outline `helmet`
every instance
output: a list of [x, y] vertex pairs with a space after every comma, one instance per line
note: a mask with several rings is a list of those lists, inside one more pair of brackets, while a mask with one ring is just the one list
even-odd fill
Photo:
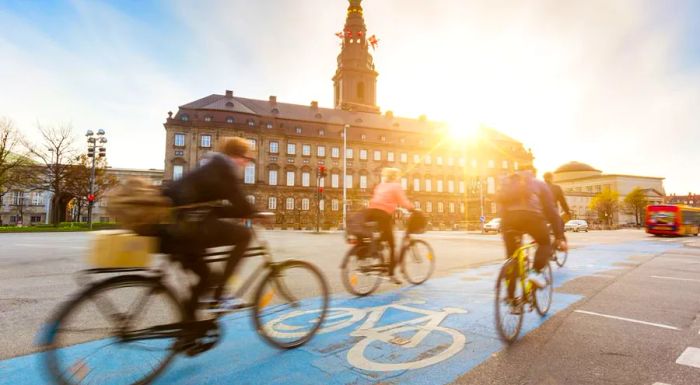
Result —
[[407, 221], [406, 226], [406, 230], [408, 233], [417, 234], [423, 233], [426, 231], [427, 223], [427, 219], [425, 215], [422, 211], [418, 210], [413, 210], [410, 215]]

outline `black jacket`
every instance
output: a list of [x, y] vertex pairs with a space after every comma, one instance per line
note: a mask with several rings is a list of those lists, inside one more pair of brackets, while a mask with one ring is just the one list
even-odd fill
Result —
[[555, 209], [557, 201], [562, 209], [566, 214], [570, 214], [570, 209], [568, 205], [564, 196], [563, 191], [561, 187], [555, 184], [551, 183], [547, 183], [551, 191], [555, 204]]
[[241, 189], [240, 182], [237, 176], [237, 166], [229, 157], [217, 153], [212, 156], [206, 164], [193, 170], [178, 180], [173, 182], [164, 190], [164, 194], [172, 200], [174, 205], [178, 206], [222, 200], [228, 201], [231, 205], [216, 209], [216, 214], [221, 217], [242, 218], [249, 216], [256, 211], [246, 199]]

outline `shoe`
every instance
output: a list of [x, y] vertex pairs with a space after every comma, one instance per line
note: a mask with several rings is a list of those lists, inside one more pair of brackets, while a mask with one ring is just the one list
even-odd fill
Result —
[[543, 274], [542, 273], [538, 273], [534, 271], [531, 271], [528, 276], [528, 279], [536, 288], [541, 289], [547, 286], [547, 283], [545, 278]]

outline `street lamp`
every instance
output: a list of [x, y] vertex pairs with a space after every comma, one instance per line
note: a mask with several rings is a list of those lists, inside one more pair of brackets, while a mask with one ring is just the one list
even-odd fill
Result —
[[346, 186], [347, 178], [347, 143], [347, 131], [351, 125], [345, 124], [343, 128], [343, 181], [343, 205], [342, 220], [343, 230], [347, 229], [346, 228], [347, 204], [347, 184]]
[[89, 191], [87, 198], [88, 200], [88, 224], [90, 229], [92, 229], [92, 211], [95, 197], [94, 195], [95, 173], [96, 157], [106, 157], [106, 147], [107, 139], [105, 136], [105, 132], [103, 129], [99, 129], [96, 135], [92, 130], [88, 130], [86, 133], [88, 148], [87, 156], [92, 158], [91, 173]]

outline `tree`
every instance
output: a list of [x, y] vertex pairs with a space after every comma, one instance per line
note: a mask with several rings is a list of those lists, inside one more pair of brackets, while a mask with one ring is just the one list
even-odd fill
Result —
[[609, 189], [605, 189], [601, 192], [596, 194], [592, 199], [590, 203], [590, 208], [597, 213], [599, 219], [603, 219], [604, 223], [608, 225], [612, 225], [613, 214], [616, 212], [619, 206], [619, 192]]
[[[80, 220], [82, 209], [87, 203], [87, 197], [90, 193], [90, 188], [92, 159], [84, 153], [76, 158], [75, 163], [68, 169], [65, 181], [65, 192], [72, 197], [71, 203], [76, 207], [78, 220]], [[96, 202], [102, 198], [105, 192], [117, 184], [117, 179], [112, 175], [106, 174], [106, 158], [98, 157], [95, 162], [95, 178], [93, 194]]]
[[75, 148], [75, 141], [71, 125], [64, 125], [45, 127], [38, 125], [38, 129], [41, 135], [41, 141], [38, 145], [26, 142], [26, 146], [34, 159], [44, 166], [44, 171], [40, 182], [45, 190], [52, 192], [52, 200], [50, 216], [50, 222], [55, 225], [65, 219], [66, 209], [72, 197], [66, 190], [66, 180], [75, 161], [77, 152]]
[[635, 218], [635, 223], [638, 227], [641, 224], [642, 216], [644, 213], [646, 207], [649, 203], [645, 194], [643, 190], [639, 187], [635, 187], [624, 199], [624, 203], [628, 210], [634, 214]]
[[0, 118], [0, 201], [11, 190], [24, 187], [28, 180], [26, 170], [31, 164], [31, 162], [25, 153], [25, 149], [22, 148], [23, 138], [10, 119], [6, 118]]

